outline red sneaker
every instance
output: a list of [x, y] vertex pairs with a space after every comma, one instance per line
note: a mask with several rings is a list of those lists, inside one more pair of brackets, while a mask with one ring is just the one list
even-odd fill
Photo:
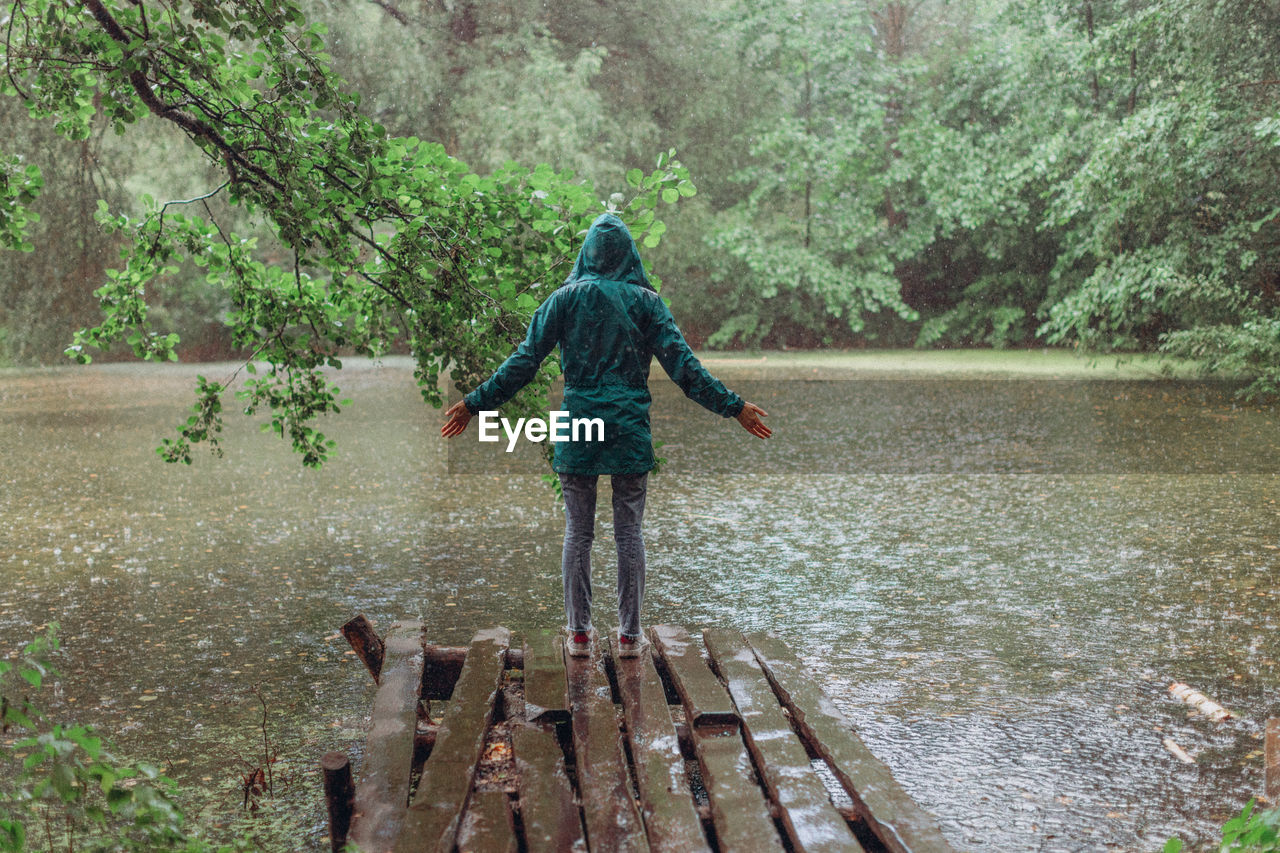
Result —
[[568, 652], [570, 656], [577, 657], [589, 657], [591, 654], [591, 636], [588, 632], [580, 631], [576, 631], [571, 633], [568, 644]]
[[632, 638], [623, 635], [619, 635], [618, 642], [618, 656], [621, 658], [635, 658], [639, 656], [645, 643], [643, 636]]

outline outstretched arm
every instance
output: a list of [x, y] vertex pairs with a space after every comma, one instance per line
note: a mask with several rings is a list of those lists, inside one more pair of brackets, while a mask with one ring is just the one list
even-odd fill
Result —
[[660, 299], [655, 299], [649, 344], [655, 356], [673, 381], [692, 399], [711, 411], [726, 417], [735, 417], [748, 432], [762, 439], [768, 438], [772, 431], [759, 419], [767, 415], [759, 406], [744, 401], [711, 375], [700, 363], [689, 347], [668, 308]]
[[447, 438], [463, 433], [475, 412], [497, 408], [511, 398], [533, 379], [541, 363], [556, 345], [559, 335], [559, 318], [556, 294], [553, 293], [535, 312], [524, 340], [513, 354], [505, 360], [490, 378], [445, 412], [447, 419], [441, 430], [442, 436]]

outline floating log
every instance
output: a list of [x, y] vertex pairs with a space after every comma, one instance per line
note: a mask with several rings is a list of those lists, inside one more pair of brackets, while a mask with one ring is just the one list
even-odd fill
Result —
[[1190, 755], [1170, 737], [1165, 737], [1162, 742], [1166, 749], [1179, 760], [1184, 763], [1191, 764], [1195, 764], [1195, 759]]
[[421, 623], [414, 621], [394, 622], [384, 642], [385, 657], [372, 714], [372, 724], [366, 747], [363, 771], [356, 792], [350, 839], [364, 853], [382, 853], [391, 849], [400, 833], [408, 798], [424, 657]]
[[726, 683], [740, 716], [743, 738], [759, 775], [772, 800], [778, 804], [777, 816], [790, 837], [791, 849], [808, 853], [862, 853], [863, 849], [832, 802], [821, 780], [814, 771], [804, 747], [793, 731], [752, 651], [739, 632], [723, 629], [709, 629], [704, 632], [704, 640], [714, 666]]
[[340, 853], [346, 845], [354, 804], [354, 788], [348, 756], [344, 752], [332, 751], [322, 756], [320, 763], [322, 773], [329, 820], [329, 834], [332, 853]]
[[[615, 709], [610, 697], [610, 684], [599, 655], [588, 658], [570, 658], [565, 662], [579, 793], [587, 836], [594, 847], [619, 853], [646, 853], [649, 849], [642, 821], [631, 793], [626, 759], [623, 753]], [[609, 640], [601, 639], [599, 645], [607, 648]]]
[[342, 626], [341, 632], [371, 674], [375, 682], [378, 684], [384, 656], [384, 645], [377, 635], [371, 622], [362, 614], [358, 614]]
[[808, 669], [779, 639], [759, 633], [745, 635], [779, 702], [789, 713], [793, 725], [811, 752], [822, 758], [853, 802], [855, 814], [890, 853], [925, 853], [950, 849], [933, 817], [918, 806], [893, 778], [888, 768], [870, 752], [828, 695], [808, 678]]
[[1181, 682], [1173, 682], [1168, 689], [1171, 695], [1194, 707], [1197, 711], [1212, 721], [1217, 722], [1233, 717], [1232, 713], [1200, 692]]
[[395, 848], [396, 853], [451, 852], [455, 845], [458, 825], [469, 796], [482, 750], [486, 731], [492, 719], [510, 634], [504, 627], [478, 631], [473, 639], [447, 709], [437, 732], [435, 744], [426, 763]]

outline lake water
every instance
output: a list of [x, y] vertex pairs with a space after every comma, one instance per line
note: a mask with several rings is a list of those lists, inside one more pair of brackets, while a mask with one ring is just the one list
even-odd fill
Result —
[[[775, 438], [763, 443], [683, 399], [665, 379], [655, 381], [654, 427], [668, 466], [651, 480], [646, 528], [649, 568], [645, 621], [776, 631], [798, 652], [908, 792], [938, 818], [948, 838], [961, 850], [1156, 850], [1172, 833], [1201, 844], [1263, 787], [1262, 724], [1280, 711], [1277, 689], [1280, 426], [1274, 412], [1238, 405], [1229, 386], [1194, 382], [913, 378], [726, 368], [729, 384], [770, 411]], [[320, 850], [325, 829], [313, 761], [331, 747], [359, 754], [372, 684], [336, 630], [357, 611], [385, 626], [398, 617], [422, 617], [434, 641], [461, 644], [476, 627], [501, 623], [515, 630], [561, 624], [559, 557], [563, 520], [532, 453], [514, 461], [470, 431], [448, 448], [438, 437], [440, 414], [422, 405], [406, 364], [352, 365], [337, 378], [355, 405], [322, 426], [340, 445], [324, 470], [304, 470], [285, 445], [229, 414], [224, 459], [199, 452], [192, 467], [165, 466], [153, 449], [186, 414], [197, 369], [183, 366], [0, 371], [0, 648], [13, 649], [53, 619], [63, 626], [62, 676], [45, 699], [56, 717], [96, 722], [129, 754], [160, 760], [177, 779], [213, 793], [191, 807], [212, 816], [234, 812], [264, 712], [282, 759], [277, 768], [302, 811], [310, 848]], [[597, 625], [613, 625], [608, 495], [602, 495], [596, 557]], [[1184, 680], [1235, 712], [1237, 718], [1212, 725], [1166, 693], [1171, 682]], [[1186, 766], [1163, 746], [1168, 737], [1197, 758]], [[219, 379], [234, 368], [207, 364], [198, 370]]]

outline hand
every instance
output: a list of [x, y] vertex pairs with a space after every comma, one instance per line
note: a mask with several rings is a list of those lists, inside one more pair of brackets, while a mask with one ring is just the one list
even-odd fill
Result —
[[745, 402], [742, 409], [737, 416], [738, 422], [750, 433], [764, 440], [771, 436], [771, 429], [760, 420], [761, 417], [767, 417], [767, 413], [753, 403]]
[[460, 400], [444, 412], [448, 419], [442, 427], [440, 435], [447, 438], [460, 434], [465, 430], [473, 415], [466, 407], [464, 401]]

